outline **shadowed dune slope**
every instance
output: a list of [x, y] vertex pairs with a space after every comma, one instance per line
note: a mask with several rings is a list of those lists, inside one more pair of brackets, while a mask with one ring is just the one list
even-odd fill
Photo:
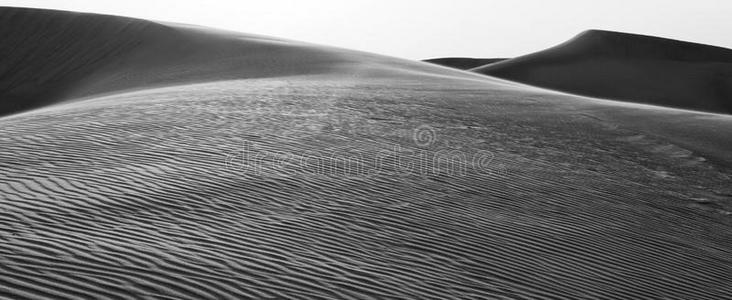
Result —
[[497, 63], [472, 69], [471, 71], [556, 90], [588, 96], [721, 113], [732, 113], [732, 50], [718, 47], [661, 38], [616, 32], [589, 30], [567, 42], [546, 50]]
[[454, 68], [464, 70], [472, 69], [490, 64], [501, 61], [506, 60], [506, 58], [478, 58], [456, 57], [448, 57], [444, 58], [437, 58], [422, 60], [426, 62]]
[[0, 13], [0, 116], [68, 99], [129, 89], [147, 88], [155, 86], [243, 78], [257, 78], [308, 74], [313, 75], [333, 73], [348, 75], [368, 76], [371, 69], [377, 69], [381, 72], [423, 72], [443, 76], [471, 77], [469, 74], [432, 67], [426, 64], [371, 54], [268, 37], [229, 32], [187, 25], [162, 23], [124, 17], [37, 9], [2, 7]]

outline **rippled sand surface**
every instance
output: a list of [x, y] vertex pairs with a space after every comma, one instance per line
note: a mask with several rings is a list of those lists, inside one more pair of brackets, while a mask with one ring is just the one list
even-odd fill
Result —
[[[17, 299], [723, 299], [732, 297], [732, 241], [728, 151], [732, 118], [651, 107], [636, 107], [487, 82], [454, 79], [428, 80], [415, 75], [366, 79], [303, 76], [225, 81], [168, 87], [73, 101], [0, 119], [0, 298]], [[695, 139], [701, 131], [707, 139]]]

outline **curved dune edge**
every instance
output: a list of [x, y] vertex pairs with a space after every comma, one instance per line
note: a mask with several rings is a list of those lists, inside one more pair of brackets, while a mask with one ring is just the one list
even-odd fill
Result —
[[0, 116], [70, 99], [133, 89], [142, 89], [170, 85], [234, 79], [306, 75], [328, 75], [358, 78], [392, 73], [401, 74], [416, 73], [429, 74], [436, 77], [457, 77], [476, 80], [485, 80], [467, 73], [438, 68], [427, 64], [361, 52], [268, 37], [224, 31], [189, 25], [162, 23], [123, 17], [62, 11], [8, 7], [1, 7], [0, 12], [0, 56], [4, 58], [0, 71]]
[[479, 58], [457, 57], [446, 57], [442, 58], [438, 58], [426, 59], [422, 61], [449, 67], [463, 70], [467, 70], [471, 69], [502, 61], [507, 59], [505, 58]]
[[712, 46], [647, 36], [596, 30], [589, 30], [565, 43], [543, 51], [472, 69], [475, 72], [546, 88], [587, 96], [617, 100], [727, 114], [732, 114], [732, 50]]

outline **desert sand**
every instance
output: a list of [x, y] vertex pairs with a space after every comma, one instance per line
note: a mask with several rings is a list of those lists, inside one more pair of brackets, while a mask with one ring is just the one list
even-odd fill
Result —
[[20, 8], [1, 8], [0, 13], [0, 37], [3, 41], [0, 51], [3, 58], [2, 69], [0, 115], [26, 110], [65, 100], [119, 91], [179, 84], [232, 79], [281, 77], [297, 75], [340, 74], [346, 76], [367, 77], [381, 72], [405, 74], [410, 73], [431, 73], [435, 76], [479, 77], [446, 70], [440, 70], [412, 61], [389, 58], [373, 54], [321, 46], [269, 37], [231, 32], [183, 24], [169, 24], [115, 16]]
[[[570, 95], [432, 64], [267, 37], [119, 17], [44, 10], [0, 8], [2, 46], [0, 152], [0, 298], [27, 299], [732, 299], [732, 150], [732, 116]], [[422, 159], [440, 155], [452, 152], [453, 165]], [[339, 158], [356, 157], [353, 169], [339, 168]]]
[[648, 36], [599, 30], [589, 30], [556, 47], [527, 55], [471, 69], [476, 72], [525, 83], [581, 95], [603, 98], [728, 114], [732, 113], [732, 49]]

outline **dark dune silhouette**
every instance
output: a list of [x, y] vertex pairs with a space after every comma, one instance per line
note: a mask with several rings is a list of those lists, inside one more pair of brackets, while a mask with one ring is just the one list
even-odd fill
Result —
[[0, 299], [658, 299], [732, 299], [732, 219], [732, 116], [575, 96], [431, 64], [336, 48], [177, 24], [165, 24], [120, 17], [42, 10], [2, 8], [0, 99], [7, 115], [0, 117]]
[[596, 30], [588, 30], [567, 42], [543, 51], [472, 69], [471, 71], [546, 88], [587, 96], [728, 114], [732, 113], [732, 50], [718, 47], [655, 37], [624, 33]]
[[445, 58], [439, 58], [427, 59], [423, 60], [423, 61], [444, 66], [465, 70], [471, 69], [483, 66], [497, 62], [502, 61], [507, 59], [505, 58], [478, 58], [456, 57], [447, 57]]

